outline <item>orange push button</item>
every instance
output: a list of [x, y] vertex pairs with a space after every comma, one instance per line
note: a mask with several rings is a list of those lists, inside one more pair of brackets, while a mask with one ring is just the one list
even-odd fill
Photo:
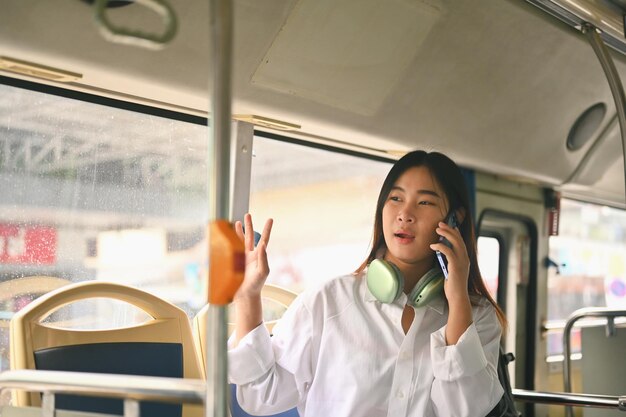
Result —
[[210, 304], [217, 305], [227, 305], [232, 301], [244, 278], [245, 266], [245, 254], [244, 245], [237, 235], [231, 223], [225, 220], [216, 220], [210, 224], [210, 242], [209, 246], [210, 256], [210, 268], [208, 291], [208, 300]]

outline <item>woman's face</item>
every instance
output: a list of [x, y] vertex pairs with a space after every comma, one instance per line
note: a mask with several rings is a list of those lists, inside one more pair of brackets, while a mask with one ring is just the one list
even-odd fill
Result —
[[408, 169], [400, 176], [392, 188], [383, 207], [382, 214], [383, 233], [387, 249], [385, 258], [400, 267], [432, 267], [434, 253], [429, 245], [438, 241], [438, 236], [435, 230], [439, 222], [443, 220], [448, 210], [448, 201], [439, 185], [431, 174], [428, 168], [422, 166]]

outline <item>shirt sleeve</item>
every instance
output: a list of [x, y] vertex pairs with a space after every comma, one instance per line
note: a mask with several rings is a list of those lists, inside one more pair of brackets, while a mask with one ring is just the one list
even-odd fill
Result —
[[446, 346], [445, 337], [446, 326], [431, 334], [431, 355], [434, 377], [431, 393], [431, 399], [438, 416], [483, 416], [493, 409], [500, 399], [504, 391], [498, 378], [497, 369], [501, 332], [501, 328], [493, 306], [485, 301], [473, 309], [474, 320], [455, 345]]
[[274, 327], [272, 338], [263, 323], [242, 338], [236, 347], [232, 347], [234, 340], [233, 335], [229, 340], [228, 358], [229, 362], [229, 382], [237, 385], [237, 399], [240, 406], [249, 414], [274, 414], [294, 408], [304, 398], [312, 380], [311, 351], [311, 315], [302, 301], [297, 299]]

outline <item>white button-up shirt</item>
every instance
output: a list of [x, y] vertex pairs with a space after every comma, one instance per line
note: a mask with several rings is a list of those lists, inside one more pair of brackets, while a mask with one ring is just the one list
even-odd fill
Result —
[[401, 317], [408, 298], [404, 294], [392, 305], [378, 302], [369, 291], [363, 277], [347, 276], [330, 281], [318, 290], [301, 294], [273, 329], [273, 338], [262, 324], [245, 336], [235, 348], [229, 348], [229, 380], [237, 385], [237, 400], [248, 413], [260, 415], [277, 413], [297, 406], [300, 416], [333, 417], [465, 416], [484, 417], [499, 401], [503, 393], [497, 374], [497, 366], [501, 329], [493, 306], [485, 299], [472, 299], [473, 322], [455, 345], [446, 346], [445, 333], [448, 311], [443, 296], [424, 307], [415, 309], [415, 317], [406, 336], [401, 325]]

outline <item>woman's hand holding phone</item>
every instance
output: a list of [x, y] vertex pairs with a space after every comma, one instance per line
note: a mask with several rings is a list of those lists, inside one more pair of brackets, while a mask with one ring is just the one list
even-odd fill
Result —
[[460, 298], [464, 300], [468, 298], [468, 291], [467, 289], [470, 263], [465, 244], [458, 228], [454, 212], [446, 217], [445, 222], [439, 222], [436, 232], [440, 235], [440, 242], [431, 245], [431, 248], [436, 251], [438, 260], [446, 277], [444, 285], [444, 292], [449, 302], [454, 302], [454, 300]]
[[[447, 257], [438, 250], [436, 250], [436, 256], [441, 268], [445, 278], [447, 280], [448, 276], [447, 261]], [[454, 229], [457, 227], [457, 222], [456, 217], [454, 211], [450, 211], [450, 213], [445, 217], [444, 221], [447, 225]], [[453, 246], [444, 236], [439, 236], [439, 242], [450, 248]]]
[[468, 281], [469, 277], [470, 263], [466, 247], [460, 232], [457, 228], [445, 222], [440, 222], [436, 230], [439, 235], [447, 240], [452, 246], [448, 246], [442, 242], [440, 242], [430, 245], [432, 249], [438, 251], [447, 258], [447, 264], [448, 276], [444, 283], [444, 292], [447, 299], [449, 308], [448, 317], [445, 334], [447, 344], [452, 345], [456, 344], [460, 338], [472, 323], [472, 313], [468, 290]]

